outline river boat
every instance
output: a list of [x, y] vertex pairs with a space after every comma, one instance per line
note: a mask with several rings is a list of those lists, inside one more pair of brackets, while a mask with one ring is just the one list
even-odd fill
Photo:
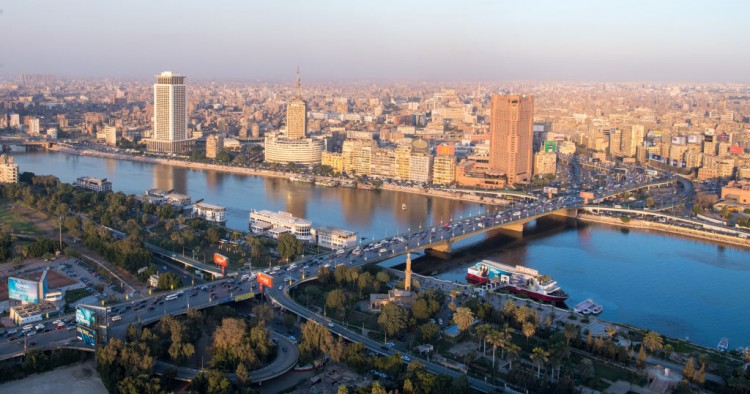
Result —
[[717, 349], [722, 352], [726, 352], [727, 351], [729, 347], [729, 343], [728, 338], [724, 338], [726, 337], [722, 338], [717, 346]]
[[406, 203], [402, 204], [402, 210], [406, 210], [407, 209], [407, 205], [405, 204]]
[[320, 186], [331, 187], [335, 187], [339, 185], [339, 184], [337, 181], [333, 180], [318, 180], [320, 181], [316, 181], [316, 185]]
[[538, 271], [530, 268], [516, 265], [512, 266], [489, 260], [483, 260], [468, 268], [466, 278], [468, 282], [481, 285], [487, 285], [496, 288], [505, 289], [511, 292], [519, 294], [525, 294], [536, 300], [557, 303], [563, 302], [568, 298], [568, 294], [558, 286], [556, 281], [545, 275], [540, 275]]
[[315, 179], [314, 177], [304, 176], [294, 176], [289, 179], [293, 182], [302, 183], [315, 183]]
[[599, 304], [594, 301], [590, 298], [576, 305], [573, 309], [574, 312], [583, 314], [584, 315], [598, 315], [603, 311], [603, 307]]

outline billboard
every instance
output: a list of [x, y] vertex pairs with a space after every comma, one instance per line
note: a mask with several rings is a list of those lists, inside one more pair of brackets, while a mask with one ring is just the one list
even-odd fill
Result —
[[544, 187], [543, 190], [544, 193], [551, 194], [557, 194], [558, 192], [558, 188], [554, 187]]
[[441, 144], [436, 147], [436, 154], [439, 155], [450, 156], [454, 156], [455, 154], [455, 146], [453, 145], [445, 144]]
[[545, 141], [544, 144], [544, 152], [547, 153], [552, 152], [556, 152], [557, 150], [557, 141]]
[[249, 299], [254, 298], [255, 294], [252, 291], [248, 293], [235, 296], [234, 302], [235, 301], [240, 301]]
[[228, 263], [228, 258], [225, 256], [218, 253], [214, 253], [213, 260], [215, 264], [220, 266], [222, 267], [226, 267]]
[[96, 319], [95, 312], [89, 309], [87, 309], [81, 306], [76, 306], [76, 322], [77, 324], [92, 328], [96, 326]]
[[707, 142], [713, 142], [714, 136], [712, 135], [705, 135], [704, 137], [704, 141]]
[[273, 278], [270, 276], [263, 273], [258, 273], [257, 276], [257, 281], [263, 286], [272, 287], [273, 285]]
[[96, 346], [96, 331], [92, 329], [80, 326], [76, 328], [77, 333], [77, 337], [84, 343], [91, 346]]
[[19, 300], [24, 302], [37, 304], [40, 302], [39, 289], [39, 282], [30, 280], [12, 277], [8, 277], [8, 295], [9, 299]]
[[590, 192], [580, 192], [580, 197], [585, 199], [590, 200], [594, 198], [594, 194]]

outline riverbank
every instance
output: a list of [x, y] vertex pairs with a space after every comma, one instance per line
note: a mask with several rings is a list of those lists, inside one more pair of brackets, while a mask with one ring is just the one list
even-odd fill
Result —
[[[227, 173], [253, 176], [289, 179], [299, 175], [295, 173], [238, 167], [213, 164], [199, 163], [174, 159], [139, 156], [92, 150], [81, 150], [55, 145], [49, 150], [63, 153], [82, 156], [87, 156], [156, 164], [162, 164], [198, 170], [218, 171]], [[499, 198], [489, 198], [463, 193], [456, 193], [413, 187], [409, 187], [387, 184], [383, 184], [381, 189], [447, 199], [463, 201], [489, 205], [507, 205], [509, 201]], [[339, 179], [317, 176], [316, 179], [337, 181]]]
[[709, 232], [702, 231], [669, 225], [669, 224], [638, 220], [632, 218], [627, 224], [618, 218], [599, 216], [579, 213], [577, 218], [585, 222], [590, 222], [611, 225], [623, 228], [646, 230], [652, 230], [675, 235], [681, 235], [690, 238], [695, 238], [716, 243], [721, 243], [744, 248], [750, 249], [750, 239], [746, 239]]

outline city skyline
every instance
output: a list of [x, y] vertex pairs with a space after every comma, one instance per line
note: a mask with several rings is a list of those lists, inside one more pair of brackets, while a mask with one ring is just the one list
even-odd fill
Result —
[[[611, 2], [603, 4], [588, 1], [523, 4], [500, 2], [471, 2], [458, 5], [447, 2], [377, 3], [353, 4], [337, 2], [311, 3], [213, 3], [177, 2], [110, 4], [104, 5], [86, 1], [59, 3], [41, 1], [7, 5], [2, 9], [0, 31], [10, 39], [3, 43], [4, 55], [0, 75], [6, 77], [24, 73], [52, 74], [67, 77], [144, 79], [155, 70], [176, 69], [199, 80], [287, 80], [297, 64], [304, 70], [307, 81], [398, 80], [459, 81], [529, 80], [705, 82], [748, 82], [745, 71], [750, 65], [750, 57], [739, 50], [750, 45], [750, 38], [739, 29], [750, 4], [737, 1], [722, 1], [707, 7], [701, 2]], [[159, 17], [167, 13], [177, 16], [167, 19]]]

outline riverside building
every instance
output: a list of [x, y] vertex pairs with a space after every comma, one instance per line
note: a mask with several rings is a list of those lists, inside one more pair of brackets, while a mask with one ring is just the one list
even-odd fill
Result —
[[19, 176], [18, 164], [14, 163], [12, 156], [4, 154], [0, 155], [0, 183], [17, 183]]
[[289, 233], [293, 235], [298, 239], [302, 241], [312, 241], [312, 222], [305, 219], [295, 217], [290, 213], [281, 211], [275, 212], [264, 210], [252, 210], [249, 215], [250, 229], [253, 232], [258, 234], [265, 233], [269, 234], [275, 238], [284, 233]]
[[358, 233], [334, 227], [324, 226], [313, 229], [313, 232], [317, 241], [318, 246], [334, 250], [337, 249], [346, 248], [356, 246], [357, 240], [357, 234]]
[[225, 213], [226, 209], [222, 206], [214, 205], [202, 202], [199, 202], [193, 205], [193, 216], [202, 218], [209, 222], [216, 223], [223, 223], [226, 221], [225, 217]]
[[75, 186], [82, 188], [99, 192], [112, 192], [112, 183], [106, 180], [107, 178], [100, 179], [91, 177], [78, 177], [75, 183]]

